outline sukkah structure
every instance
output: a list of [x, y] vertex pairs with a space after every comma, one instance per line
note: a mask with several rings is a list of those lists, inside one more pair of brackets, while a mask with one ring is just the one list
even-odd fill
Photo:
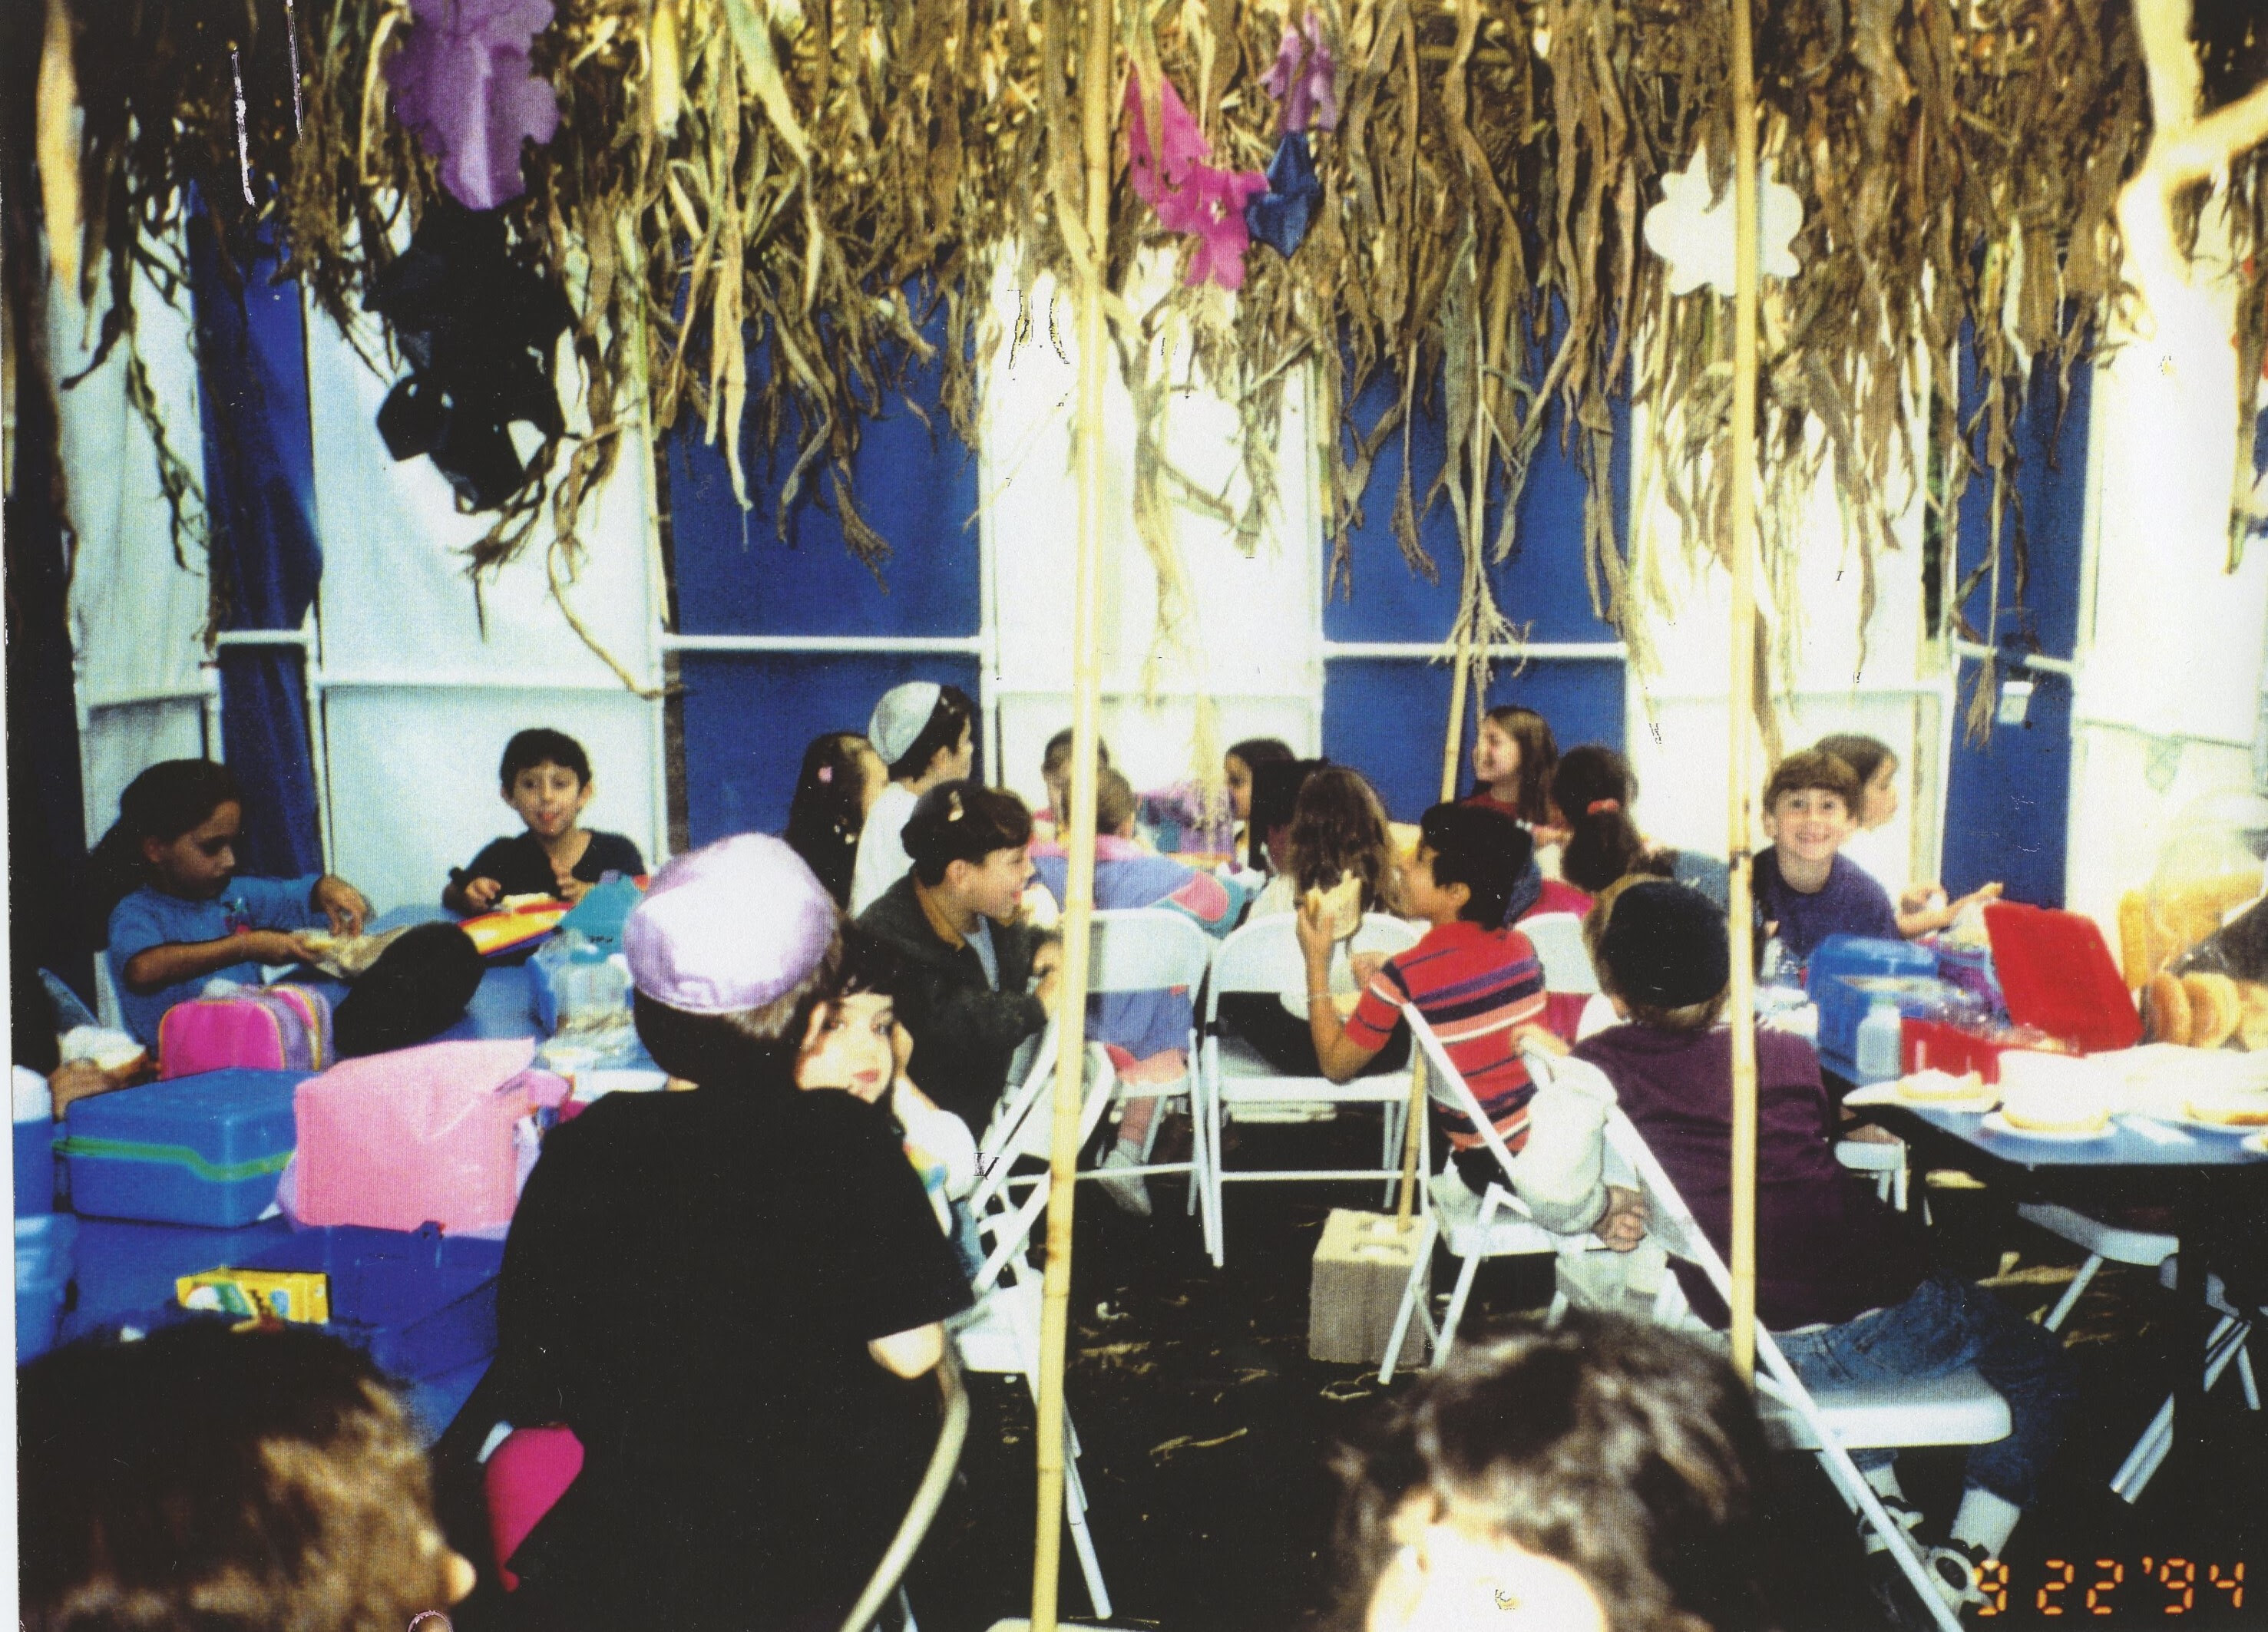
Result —
[[[865, 522], [850, 474], [862, 426], [942, 344], [943, 403], [955, 432], [975, 438], [980, 371], [1005, 341], [988, 315], [1001, 271], [1027, 294], [1022, 328], [1048, 330], [1033, 290], [1069, 288], [1078, 243], [1079, 6], [1047, 0], [47, 0], [35, 142], [56, 266], [112, 293], [104, 342], [133, 349], [129, 273], [194, 187], [240, 258], [262, 240], [342, 324], [401, 281], [400, 257], [450, 193], [493, 217], [494, 254], [563, 301], [584, 422], [542, 421], [543, 452], [459, 488], [497, 516], [468, 562], [476, 573], [514, 559], [549, 514], [555, 571], [573, 570], [581, 509], [640, 424], [660, 430], [689, 415], [725, 451], [736, 485], [831, 504], [853, 547], [879, 568], [891, 546]], [[1730, 202], [1729, 12], [1699, 0], [1166, 0], [1123, 9], [1110, 93], [1119, 165], [1104, 250], [1114, 359], [1136, 403], [1136, 522], [1160, 576], [1160, 641], [1185, 639], [1189, 589], [1167, 525], [1176, 504], [1211, 512], [1250, 548], [1277, 491], [1278, 410], [1294, 377], [1308, 379], [1341, 584], [1358, 507], [1384, 505], [1413, 569], [1460, 574], [1463, 605], [1447, 643], [1477, 670], [1513, 627], [1482, 568], [1518, 548], [1513, 499], [1546, 435], [1564, 436], [1589, 485], [1584, 552], [1594, 602], [1644, 665], [1660, 571], [1613, 525], [1615, 400], [1647, 407], [1686, 552], [1723, 557], [1730, 467], [1712, 453], [1730, 414], [1729, 306], [1646, 249], [1648, 213], [1685, 185]], [[1919, 482], [1940, 507], [1979, 477], [1995, 495], [1980, 572], [2024, 573], [2012, 421], [2036, 367], [2066, 375], [2096, 343], [2122, 291], [2120, 191], [2152, 155], [2154, 110], [2191, 138], [2168, 218], [2184, 253], [2209, 209], [2241, 282], [2239, 487], [2251, 487], [2250, 428], [2268, 337], [2260, 114], [2268, 42], [2248, 0], [1786, 0], [1757, 19], [1761, 160], [1801, 206], [1791, 273], [1764, 289], [1756, 441], [1765, 585], [1761, 697], [1796, 638], [1792, 565], [1807, 501], [1827, 468], [1867, 577]], [[1240, 413], [1243, 480], [1229, 496], [1199, 489], [1164, 453], [1165, 399], [1189, 371]], [[1449, 454], [1433, 491], [1367, 492], [1373, 459], [1424, 409], [1441, 415]], [[1416, 526], [1422, 506], [1454, 507], [1463, 560], [1431, 562]], [[173, 461], [183, 548], [195, 546], [195, 478]], [[1968, 335], [1978, 394], [1963, 410], [1949, 359]], [[1365, 424], [1351, 406], [1381, 377], [1393, 404]], [[745, 468], [743, 426], [773, 463]], [[1184, 273], [1158, 298], [1160, 254]], [[1934, 479], [1914, 452], [1948, 451]]]

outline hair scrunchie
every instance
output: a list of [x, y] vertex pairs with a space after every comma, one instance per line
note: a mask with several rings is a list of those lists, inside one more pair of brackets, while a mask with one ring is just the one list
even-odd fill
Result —
[[1616, 812], [1622, 809], [1621, 802], [1617, 799], [1609, 798], [1593, 801], [1586, 808], [1586, 815], [1596, 815], [1610, 812]]

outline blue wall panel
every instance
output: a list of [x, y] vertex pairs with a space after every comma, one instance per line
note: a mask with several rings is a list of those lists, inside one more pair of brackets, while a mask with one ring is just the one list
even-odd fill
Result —
[[863, 422], [853, 467], [856, 500], [867, 522], [892, 547], [880, 581], [848, 548], [830, 496], [823, 508], [816, 496], [832, 490], [824, 460], [807, 471], [784, 543], [776, 526], [777, 493], [801, 440], [792, 415], [777, 456], [762, 444], [755, 414], [749, 414], [741, 445], [753, 511], [739, 508], [722, 451], [702, 441], [699, 423], [688, 419], [670, 439], [669, 481], [680, 630], [690, 634], [893, 635], [975, 636], [981, 614], [976, 457], [951, 431], [937, 401], [940, 368], [912, 370], [908, 383], [928, 423], [894, 394], [882, 418]]
[[[1325, 605], [1325, 638], [1335, 641], [1441, 640], [1450, 627], [1456, 610], [1461, 558], [1453, 509], [1445, 495], [1419, 518], [1419, 537], [1435, 564], [1438, 581], [1429, 581], [1407, 565], [1394, 534], [1391, 518], [1403, 465], [1403, 440], [1397, 432], [1381, 448], [1363, 501], [1359, 524], [1352, 528], [1351, 598], [1344, 590]], [[1556, 408], [1550, 416], [1521, 497], [1513, 555], [1488, 570], [1498, 606], [1517, 624], [1529, 625], [1528, 639], [1548, 642], [1610, 641], [1617, 636], [1592, 610], [1584, 573], [1582, 523], [1586, 486], [1570, 448], [1563, 450], [1557, 435], [1563, 418]], [[1410, 443], [1414, 498], [1421, 505], [1445, 459], [1444, 431], [1440, 419], [1416, 407]], [[1624, 533], [1628, 482], [1627, 408], [1616, 404], [1615, 470], [1617, 534]], [[1368, 387], [1355, 405], [1355, 423], [1369, 427], [1389, 405], [1397, 386], [1382, 379]], [[1499, 502], [1492, 496], [1489, 517], [1491, 540]]]
[[[2034, 673], [2036, 686], [2025, 725], [1996, 725], [1984, 746], [1970, 746], [1957, 720], [1949, 768], [1942, 882], [1956, 894], [1998, 878], [2011, 899], [2054, 907], [2063, 904], [2066, 866], [2071, 746], [2069, 682], [2061, 676]], [[2052, 371], [2038, 368], [2014, 430], [2019, 466], [2015, 485], [2027, 543], [2028, 572], [2020, 608], [2009, 533], [2004, 533], [1999, 629], [2005, 647], [2013, 634], [2037, 640], [2015, 643], [2052, 658], [2069, 658], [2074, 651], [2082, 576], [2092, 368], [2073, 372], [2068, 403], [2061, 401]], [[1985, 475], [1973, 475], [1959, 505], [1959, 572], [1966, 574], [1982, 559], [1990, 533], [1992, 482]], [[1962, 607], [1979, 638], [1993, 627], [1989, 577]], [[1962, 352], [1962, 415], [1973, 413], [1977, 399], [1971, 352], [1965, 344]], [[1964, 709], [1979, 665], [1965, 660], [1959, 670]]]
[[[1438, 793], [1450, 687], [1447, 668], [1418, 659], [1336, 658], [1327, 662], [1322, 746], [1327, 756], [1361, 768], [1379, 786], [1396, 820], [1414, 820]], [[1453, 510], [1445, 498], [1420, 516], [1419, 534], [1438, 570], [1432, 582], [1410, 569], [1393, 534], [1392, 512], [1404, 458], [1398, 433], [1381, 447], [1352, 536], [1352, 592], [1326, 602], [1325, 639], [1336, 642], [1440, 642], [1455, 617], [1461, 557]], [[1499, 607], [1535, 642], [1605, 642], [1617, 637], [1592, 611], [1584, 572], [1582, 519], [1586, 486], [1570, 450], [1560, 446], [1556, 410], [1538, 449], [1519, 504], [1515, 554], [1489, 571]], [[1616, 661], [1557, 660], [1533, 663], [1517, 677], [1499, 672], [1486, 702], [1519, 702], [1543, 713], [1563, 746], [1587, 741], [1622, 746], [1625, 730], [1624, 666]], [[1439, 417], [1416, 407], [1410, 445], [1414, 496], [1421, 505], [1444, 460], [1445, 437]], [[1382, 379], [1368, 387], [1356, 404], [1355, 423], [1368, 427], [1390, 406], [1398, 386]], [[1619, 533], [1627, 481], [1627, 410], [1617, 405], [1615, 471]]]
[[[688, 653], [681, 662], [688, 835], [695, 847], [735, 833], [784, 830], [803, 750], [813, 737], [829, 731], [864, 731], [875, 701], [892, 686], [919, 679], [955, 685], [976, 696], [978, 665], [974, 658], [862, 653], [850, 655]], [[979, 761], [973, 774], [983, 777], [980, 735]]]
[[[1326, 666], [1322, 751], [1327, 758], [1360, 769], [1378, 789], [1395, 820], [1414, 821], [1438, 797], [1451, 682], [1447, 666], [1398, 659], [1340, 659]], [[1600, 742], [1621, 748], [1624, 732], [1624, 665], [1609, 661], [1557, 660], [1531, 664], [1516, 678], [1505, 672], [1495, 677], [1487, 700], [1491, 705], [1516, 702], [1544, 714], [1562, 743]]]
[[[934, 364], [909, 374], [910, 391], [927, 420], [895, 394], [880, 420], [862, 421], [852, 481], [861, 513], [892, 548], [880, 579], [846, 548], [838, 515], [815, 496], [832, 488], [823, 462], [807, 473], [784, 542], [775, 525], [778, 489], [801, 437], [791, 422], [776, 455], [764, 445], [752, 414], [741, 445], [754, 511], [739, 508], [722, 452], [702, 443], [698, 423], [686, 423], [669, 440], [669, 494], [679, 630], [686, 634], [957, 637], [979, 634], [982, 605], [976, 456], [951, 433], [937, 398], [940, 369]], [[874, 703], [889, 687], [918, 678], [953, 684], [978, 695], [977, 660], [962, 656], [686, 653], [681, 661], [688, 836], [696, 846], [733, 833], [782, 829], [806, 742], [824, 731], [864, 731]], [[752, 351], [752, 373], [764, 359]]]

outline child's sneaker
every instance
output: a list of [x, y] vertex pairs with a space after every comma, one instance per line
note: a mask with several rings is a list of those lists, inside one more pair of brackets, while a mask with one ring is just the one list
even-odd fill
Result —
[[1136, 1217], [1148, 1218], [1153, 1213], [1144, 1175], [1122, 1173], [1111, 1170], [1141, 1166], [1138, 1154], [1123, 1144], [1114, 1144], [1103, 1156], [1099, 1165], [1098, 1180], [1107, 1195], [1123, 1210]]
[[[1865, 1555], [1865, 1577], [1868, 1592], [1881, 1616], [1883, 1625], [1904, 1632], [1933, 1632], [1935, 1621], [1883, 1536], [1861, 1515], [1859, 1519]], [[1924, 1517], [1919, 1511], [1894, 1498], [1882, 1497], [1882, 1507], [1926, 1560], [1927, 1547], [1915, 1540], [1915, 1533]]]
[[1958, 1612], [1984, 1604], [1987, 1600], [1982, 1584], [1983, 1567], [1992, 1561], [1984, 1547], [1974, 1543], [1952, 1541], [1930, 1548], [1926, 1561], [1927, 1572], [1946, 1602]]

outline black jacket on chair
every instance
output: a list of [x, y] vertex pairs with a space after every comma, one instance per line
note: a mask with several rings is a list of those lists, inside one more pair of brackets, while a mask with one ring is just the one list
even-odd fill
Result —
[[1043, 1029], [1048, 1017], [1037, 997], [1027, 995], [1035, 952], [1042, 937], [1025, 924], [990, 926], [998, 967], [998, 989], [990, 984], [975, 947], [948, 944], [931, 921], [909, 872], [874, 901], [858, 920], [860, 926], [887, 943], [905, 964], [895, 996], [895, 1012], [915, 1042], [908, 1073], [914, 1084], [940, 1106], [956, 1113], [980, 1135], [1005, 1087], [1012, 1055], [1024, 1039]]

